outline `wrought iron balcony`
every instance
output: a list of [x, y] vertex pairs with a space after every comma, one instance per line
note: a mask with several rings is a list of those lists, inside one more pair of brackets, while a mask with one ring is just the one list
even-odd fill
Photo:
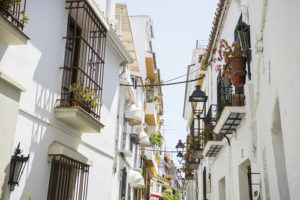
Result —
[[67, 28], [67, 35], [63, 38], [66, 40], [65, 53], [65, 57], [63, 69], [62, 85], [61, 90], [61, 98], [57, 100], [56, 113], [57, 113], [56, 117], [64, 121], [82, 132], [99, 132], [103, 126], [100, 122], [101, 100], [103, 87], [103, 80], [105, 53], [105, 46], [107, 30], [94, 11], [86, 1], [82, 0], [68, 0], [65, 8], [69, 11], [69, 16]]
[[[232, 94], [232, 90], [230, 81], [222, 79], [225, 77], [222, 77], [219, 73], [218, 80], [218, 86], [217, 91], [218, 91], [217, 95], [218, 99], [217, 114], [218, 118], [216, 122], [216, 126], [213, 130], [217, 133], [221, 133], [223, 135], [231, 134], [234, 132], [241, 122], [241, 121], [245, 115], [245, 96], [243, 93], [243, 88], [235, 88], [235, 93], [237, 94]], [[210, 116], [208, 116], [208, 121], [210, 120]], [[210, 113], [208, 114], [210, 115], [214, 115]]]
[[200, 159], [194, 159], [190, 158], [190, 159], [186, 161], [185, 165], [185, 169], [190, 170], [197, 170], [200, 164]]
[[243, 88], [235, 88], [235, 94], [233, 94], [233, 88], [232, 88], [230, 79], [227, 79], [219, 73], [217, 80], [217, 105], [211, 105], [207, 114], [207, 120], [211, 122], [216, 123], [222, 112], [225, 106], [244, 106], [245, 104], [245, 96], [243, 93]]
[[17, 28], [22, 31], [24, 27], [24, 25], [28, 20], [28, 18], [26, 16], [26, 0], [1, 0], [0, 3], [0, 14], [5, 18], [12, 24]]
[[188, 180], [194, 180], [194, 174], [191, 174], [185, 173], [185, 179]]

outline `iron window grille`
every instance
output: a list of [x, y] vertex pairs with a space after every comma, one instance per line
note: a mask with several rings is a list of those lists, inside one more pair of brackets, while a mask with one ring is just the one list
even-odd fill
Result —
[[89, 171], [89, 166], [67, 157], [63, 155], [50, 155], [51, 159], [51, 169], [49, 185], [48, 191], [48, 195], [47, 200], [64, 200], [66, 199], [71, 200], [86, 200], [87, 198], [88, 179]]
[[22, 31], [24, 27], [24, 23], [28, 20], [26, 16], [26, 0], [1, 0], [0, 3], [0, 14], [4, 17], [12, 24], [17, 28]]
[[97, 120], [100, 120], [101, 101], [103, 86], [104, 63], [105, 57], [105, 50], [106, 34], [107, 32], [103, 25], [87, 2], [84, 0], [66, 0], [66, 9], [69, 11], [68, 15], [67, 36], [63, 38], [66, 40], [65, 53], [65, 59], [64, 61], [61, 94], [61, 99], [58, 100], [59, 106], [66, 107], [74, 106], [79, 107], [88, 113]]

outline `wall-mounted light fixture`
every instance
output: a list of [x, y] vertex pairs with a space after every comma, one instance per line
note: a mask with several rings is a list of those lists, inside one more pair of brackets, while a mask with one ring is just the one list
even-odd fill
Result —
[[10, 185], [10, 191], [13, 191], [15, 187], [15, 185], [18, 185], [23, 172], [27, 161], [28, 161], [29, 157], [29, 153], [27, 157], [24, 157], [24, 155], [21, 155], [20, 142], [15, 150], [14, 154], [11, 158], [10, 167], [9, 180], [8, 184]]

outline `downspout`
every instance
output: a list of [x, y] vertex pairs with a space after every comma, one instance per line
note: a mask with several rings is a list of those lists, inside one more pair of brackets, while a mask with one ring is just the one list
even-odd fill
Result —
[[[121, 91], [122, 89], [119, 85], [118, 105], [117, 117], [116, 124], [116, 133], [115, 148], [115, 153], [113, 165], [113, 172], [116, 173], [118, 161], [119, 150], [119, 146], [120, 130], [120, 106], [121, 100], [120, 102], [121, 96]], [[124, 73], [126, 72], [126, 62], [123, 62], [119, 65], [124, 68], [123, 69], [123, 70], [119, 76], [119, 77]]]

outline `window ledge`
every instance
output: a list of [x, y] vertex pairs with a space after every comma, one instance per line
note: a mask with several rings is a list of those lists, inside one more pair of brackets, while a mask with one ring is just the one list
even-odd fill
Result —
[[[0, 80], [3, 80], [10, 85], [18, 90], [22, 92], [25, 92], [25, 88], [22, 85], [15, 81], [15, 80], [4, 73], [2, 72], [0, 72]], [[0, 34], [1, 36], [1, 32], [0, 30]]]
[[6, 18], [1, 15], [0, 16], [0, 40], [1, 40], [7, 44], [10, 45], [25, 45], [30, 38], [20, 30], [9, 22]]
[[70, 158], [87, 165], [92, 166], [93, 164], [94, 163], [85, 156], [73, 149], [63, 145], [58, 142], [54, 142], [49, 146], [48, 153], [50, 155], [63, 155]]
[[56, 107], [55, 110], [55, 117], [60, 120], [64, 122], [80, 132], [81, 133], [100, 133], [101, 129], [105, 126], [102, 123], [91, 116], [80, 108], [78, 107]]

